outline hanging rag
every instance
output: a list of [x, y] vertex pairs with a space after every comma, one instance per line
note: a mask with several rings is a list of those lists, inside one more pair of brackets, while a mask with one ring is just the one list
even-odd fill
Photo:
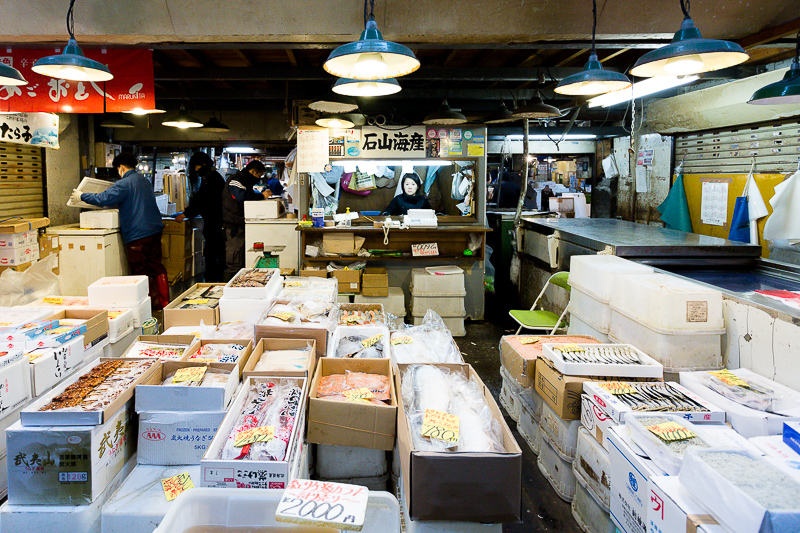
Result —
[[427, 168], [425, 181], [424, 185], [424, 189], [425, 195], [429, 195], [431, 189], [439, 173], [440, 167], [429, 166]]
[[682, 164], [676, 168], [676, 179], [666, 198], [657, 208], [661, 215], [661, 219], [665, 224], [667, 228], [688, 232], [692, 232], [692, 226], [685, 189], [683, 182]]
[[774, 210], [766, 222], [764, 229], [764, 239], [772, 241], [787, 240], [791, 245], [800, 241], [800, 219], [792, 207], [800, 204], [800, 169], [774, 188], [775, 192], [769, 202]]
[[763, 198], [753, 175], [753, 171], [755, 162], [753, 162], [743, 191], [743, 196], [747, 197], [748, 214], [749, 222], [749, 240], [750, 244], [759, 244], [758, 230], [757, 223], [759, 219], [766, 217], [769, 213]]
[[749, 243], [750, 241], [750, 220], [748, 206], [748, 200], [747, 196], [740, 196], [736, 198], [728, 236], [728, 240]]

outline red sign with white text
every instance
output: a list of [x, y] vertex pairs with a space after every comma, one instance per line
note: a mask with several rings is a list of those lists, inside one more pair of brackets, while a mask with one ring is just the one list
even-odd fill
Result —
[[78, 113], [122, 112], [136, 108], [149, 109], [155, 108], [154, 80], [152, 51], [145, 49], [115, 49], [111, 48], [83, 50], [86, 56], [107, 65], [114, 78], [106, 82], [79, 82], [56, 79], [34, 73], [31, 69], [35, 61], [44, 56], [60, 53], [62, 49], [38, 49], [0, 48], [0, 61], [19, 70], [28, 82], [26, 86], [0, 86], [0, 111], [27, 112]]

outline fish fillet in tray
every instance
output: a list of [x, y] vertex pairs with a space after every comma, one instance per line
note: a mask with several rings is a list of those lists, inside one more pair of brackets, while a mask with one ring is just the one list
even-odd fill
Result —
[[653, 378], [663, 378], [663, 366], [655, 360], [629, 344], [584, 344], [544, 343], [542, 355], [553, 363], [554, 368], [565, 375], [580, 376], [638, 377]]

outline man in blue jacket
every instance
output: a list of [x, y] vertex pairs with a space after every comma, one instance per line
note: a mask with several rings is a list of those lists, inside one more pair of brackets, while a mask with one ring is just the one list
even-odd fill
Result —
[[155, 199], [152, 184], [136, 171], [137, 159], [130, 153], [121, 153], [114, 158], [112, 165], [122, 177], [104, 192], [98, 193], [81, 193], [73, 189], [72, 197], [73, 201], [82, 201], [96, 206], [117, 208], [119, 212], [120, 230], [124, 244], [130, 275], [147, 275], [149, 279], [149, 292], [153, 309], [162, 309], [169, 301], [167, 273], [162, 263], [161, 238], [163, 227], [162, 218]]

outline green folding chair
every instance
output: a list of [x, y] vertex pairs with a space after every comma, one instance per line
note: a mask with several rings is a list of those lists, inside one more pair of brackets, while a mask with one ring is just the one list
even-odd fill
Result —
[[554, 285], [562, 288], [569, 292], [570, 288], [568, 281], [569, 272], [557, 272], [550, 276], [529, 310], [510, 310], [509, 315], [520, 325], [515, 334], [519, 334], [522, 329], [548, 331], [552, 336], [558, 329], [562, 329], [561, 324], [568, 311], [568, 304], [560, 315], [548, 310], [541, 309], [537, 309], [539, 302], [550, 285]]

